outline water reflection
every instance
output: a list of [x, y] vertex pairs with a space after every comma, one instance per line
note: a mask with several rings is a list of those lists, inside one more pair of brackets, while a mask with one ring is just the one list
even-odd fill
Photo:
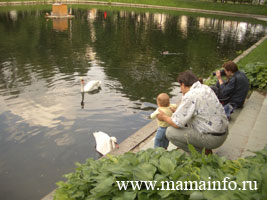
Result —
[[68, 23], [69, 19], [65, 18], [59, 19], [61, 18], [56, 18], [58, 19], [52, 19], [53, 23], [53, 29], [57, 31], [63, 31], [68, 30]]
[[89, 9], [91, 10], [87, 10], [87, 20], [92, 21], [94, 21], [97, 15], [97, 9]]
[[17, 21], [17, 17], [18, 19], [17, 15], [17, 11], [15, 10], [11, 10], [9, 13], [10, 17], [12, 21]]
[[[20, 11], [0, 13], [0, 139], [0, 176], [4, 177], [0, 182], [5, 188], [0, 188], [0, 199], [5, 199], [10, 193], [11, 188], [16, 190], [16, 194], [9, 199], [28, 199], [33, 196], [38, 199], [52, 189], [56, 181], [60, 179], [61, 174], [72, 170], [74, 161], [84, 162], [85, 157], [95, 157], [94, 139], [91, 134], [95, 131], [103, 131], [115, 136], [120, 142], [126, 138], [148, 122], [147, 117], [156, 106], [156, 95], [162, 92], [169, 93], [174, 104], [180, 94], [176, 81], [177, 74], [186, 69], [191, 69], [200, 76], [207, 76], [216, 66], [221, 65], [224, 60], [236, 57], [236, 51], [245, 50], [267, 32], [263, 25], [239, 21], [181, 15], [170, 15], [163, 13], [116, 11], [109, 11], [98, 9], [73, 9], [74, 19], [63, 23], [50, 20], [46, 21], [43, 16], [48, 10], [28, 11]], [[93, 94], [87, 93], [81, 96], [80, 89], [80, 76], [85, 77], [86, 81], [93, 80], [102, 80], [102, 89]], [[34, 189], [28, 192], [23, 186], [28, 177], [32, 177], [26, 185]], [[38, 181], [41, 175], [49, 178]], [[15, 185], [11, 180], [17, 180]], [[161, 52], [168, 52], [167, 56]], [[37, 187], [36, 182], [41, 182]]]
[[162, 13], [158, 14], [160, 13], [156, 13], [152, 16], [154, 17], [154, 22], [157, 26], [157, 28], [163, 31], [164, 31], [165, 28], [165, 24], [167, 15]]
[[181, 16], [179, 20], [178, 21], [179, 24], [178, 24], [180, 27], [180, 29], [183, 34], [183, 38], [186, 38], [187, 36], [187, 29], [188, 23], [187, 25], [188, 19], [188, 17], [186, 16]]
[[265, 30], [267, 29], [263, 26], [258, 24], [249, 24], [245, 22], [241, 22], [225, 20], [212, 19], [210, 18], [198, 17], [199, 23], [199, 29], [203, 31], [213, 29], [218, 30], [219, 37], [220, 43], [224, 43], [227, 38], [232, 37], [230, 36], [235, 37], [235, 40], [241, 43], [243, 41], [249, 37], [253, 37], [254, 33], [256, 35], [259, 33], [267, 31]]

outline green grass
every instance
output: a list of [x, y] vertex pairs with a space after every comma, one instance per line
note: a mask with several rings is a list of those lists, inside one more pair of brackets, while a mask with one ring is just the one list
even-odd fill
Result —
[[23, 11], [30, 11], [43, 10], [47, 9], [45, 10], [51, 10], [52, 8], [52, 6], [50, 5], [46, 5], [48, 4], [44, 5], [43, 4], [41, 5], [26, 5], [20, 6], [22, 5], [6, 6], [0, 6], [0, 12], [8, 12], [12, 10]]
[[[140, 4], [152, 5], [167, 6], [185, 8], [190, 8], [201, 9], [210, 10], [221, 11], [232, 12], [250, 14], [267, 15], [267, 5], [260, 5], [240, 4], [236, 4], [228, 3], [224, 4], [220, 3], [216, 3], [207, 1], [194, 1], [190, 0], [186, 1], [180, 0], [102, 0], [100, 1], [109, 2], [131, 3]], [[0, 2], [3, 2], [8, 1], [6, 2], [15, 1], [20, 1], [18, 0], [0, 0]], [[38, 0], [41, 2], [46, 2], [46, 0]], [[24, 0], [19, 0], [22, 1], [26, 1]]]
[[[230, 4], [232, 3], [227, 4], [217, 3], [205, 1], [194, 1], [190, 0], [186, 1], [178, 0], [114, 0], [111, 2], [118, 2], [135, 3], [139, 4], [158, 5], [175, 7], [188, 8], [203, 9], [220, 11], [224, 11], [241, 13], [256, 14], [267, 15], [267, 6], [265, 5], [261, 6], [244, 4], [245, 5], [237, 4]], [[110, 0], [105, 0], [108, 1]]]
[[244, 71], [250, 81], [251, 87], [253, 89], [257, 89], [264, 92], [266, 95], [267, 89], [267, 55], [267, 39], [265, 39], [265, 41], [260, 44], [260, 45], [250, 52], [247, 56], [242, 59], [237, 63], [240, 69]]
[[243, 67], [247, 64], [251, 63], [255, 63], [259, 62], [263, 63], [267, 63], [267, 39], [263, 42], [256, 48], [245, 57], [238, 62], [238, 66]]

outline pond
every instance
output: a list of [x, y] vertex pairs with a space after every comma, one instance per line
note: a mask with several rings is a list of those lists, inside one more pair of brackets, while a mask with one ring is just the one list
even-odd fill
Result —
[[[199, 76], [206, 77], [216, 68], [226, 61], [232, 59], [256, 42], [267, 33], [266, 27], [257, 21], [250, 22], [246, 19], [240, 19], [153, 10], [145, 10], [103, 7], [101, 8], [71, 5], [71, 11], [76, 18], [69, 20], [53, 20], [44, 18], [45, 13], [51, 11], [51, 7], [41, 6], [2, 7], [0, 11], [0, 156], [0, 200], [19, 200], [39, 199], [56, 187], [54, 183], [62, 179], [62, 175], [75, 169], [75, 161], [84, 162], [86, 158], [92, 157], [96, 158], [95, 143], [92, 133], [96, 131], [102, 131], [117, 137], [119, 143], [151, 121], [146, 117], [156, 108], [155, 99], [160, 92], [166, 92], [170, 94], [174, 103], [180, 92], [175, 79], [179, 73], [189, 68]], [[102, 80], [101, 91], [84, 95], [84, 106], [81, 107], [80, 76], [87, 80]], [[163, 52], [168, 52], [166, 56]]]

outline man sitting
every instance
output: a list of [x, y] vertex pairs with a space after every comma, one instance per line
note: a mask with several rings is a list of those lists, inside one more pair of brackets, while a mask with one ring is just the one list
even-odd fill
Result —
[[216, 86], [218, 89], [218, 95], [219, 99], [225, 99], [225, 102], [223, 102], [225, 111], [228, 118], [229, 120], [230, 118], [230, 114], [237, 108], [241, 108], [243, 105], [249, 90], [249, 82], [246, 76], [243, 72], [239, 71], [237, 65], [232, 61], [228, 61], [221, 66], [224, 70], [227, 80], [226, 82], [223, 81], [221, 75], [220, 71], [216, 71], [216, 76], [218, 80]]

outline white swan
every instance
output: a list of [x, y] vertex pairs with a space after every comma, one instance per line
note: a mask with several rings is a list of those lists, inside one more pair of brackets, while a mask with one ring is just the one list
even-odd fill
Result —
[[96, 149], [100, 154], [105, 155], [115, 148], [119, 148], [119, 145], [117, 143], [117, 139], [115, 137], [111, 137], [107, 134], [103, 132], [99, 131], [98, 132], [94, 132], [93, 134], [95, 138], [96, 142]]
[[80, 78], [81, 82], [81, 91], [82, 93], [87, 92], [93, 91], [97, 89], [101, 86], [101, 81], [97, 80], [93, 80], [89, 81], [85, 86], [84, 79], [82, 78]]

